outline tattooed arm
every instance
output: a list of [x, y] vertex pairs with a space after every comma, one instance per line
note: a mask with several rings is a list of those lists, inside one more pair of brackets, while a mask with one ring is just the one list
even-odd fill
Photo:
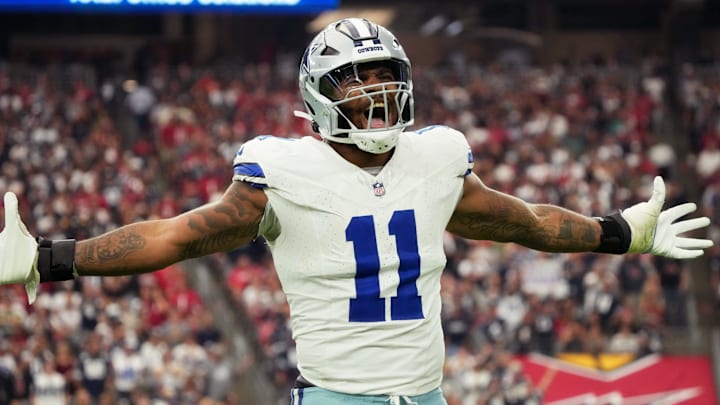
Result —
[[142, 273], [157, 270], [176, 262], [217, 252], [228, 251], [247, 244], [256, 237], [267, 199], [264, 192], [241, 182], [233, 182], [219, 201], [211, 203], [169, 219], [140, 222], [126, 226], [91, 239], [76, 243], [75, 265], [80, 275], [122, 275]]
[[551, 252], [568, 252], [591, 251], [599, 246], [602, 230], [596, 220], [557, 206], [549, 205], [529, 204], [515, 197], [488, 188], [474, 173], [466, 177], [463, 195], [447, 227], [449, 231], [465, 238], [491, 240], [501, 242], [514, 242], [533, 249]]

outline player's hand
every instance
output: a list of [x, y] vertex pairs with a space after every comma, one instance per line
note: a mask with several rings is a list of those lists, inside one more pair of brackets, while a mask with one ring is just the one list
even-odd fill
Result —
[[646, 202], [639, 203], [621, 212], [621, 216], [629, 225], [631, 232], [631, 242], [627, 253], [646, 253], [680, 259], [685, 259], [699, 257], [704, 253], [704, 249], [714, 245], [711, 240], [678, 236], [684, 233], [708, 226], [710, 222], [710, 218], [704, 217], [676, 221], [680, 218], [695, 211], [697, 207], [695, 203], [684, 203], [662, 211], [665, 200], [665, 185], [662, 177], [658, 176], [654, 180], [653, 192], [651, 198]]
[[38, 246], [36, 240], [27, 230], [19, 215], [17, 195], [8, 191], [4, 196], [5, 226], [0, 235], [0, 284], [24, 283], [30, 304], [34, 302], [40, 278], [37, 268]]

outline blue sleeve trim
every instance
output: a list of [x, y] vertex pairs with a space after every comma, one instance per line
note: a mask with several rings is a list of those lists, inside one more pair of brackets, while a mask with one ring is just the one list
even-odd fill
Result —
[[471, 150], [468, 150], [468, 167], [464, 175], [465, 176], [471, 174], [473, 166], [473, 155]]
[[243, 176], [257, 178], [265, 178], [265, 174], [259, 164], [255, 163], [239, 163], [234, 166], [234, 172], [235, 176]]

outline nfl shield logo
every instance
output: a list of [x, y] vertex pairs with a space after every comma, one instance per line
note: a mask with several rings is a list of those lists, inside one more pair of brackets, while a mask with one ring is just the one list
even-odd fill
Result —
[[384, 195], [385, 193], [385, 189], [383, 184], [379, 182], [377, 182], [373, 184], [373, 191], [375, 196], [380, 197]]

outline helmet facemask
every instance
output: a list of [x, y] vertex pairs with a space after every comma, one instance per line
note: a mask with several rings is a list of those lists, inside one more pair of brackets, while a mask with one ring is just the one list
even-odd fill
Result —
[[[331, 71], [320, 79], [320, 93], [328, 99], [327, 108], [335, 119], [330, 120], [331, 127], [326, 129], [333, 138], [344, 138], [358, 146], [362, 150], [373, 153], [384, 153], [394, 146], [400, 133], [413, 119], [412, 90], [408, 81], [409, 71], [405, 65], [396, 61], [382, 61], [348, 65]], [[390, 67], [389, 72], [387, 68], [384, 80], [376, 83], [366, 84], [361, 80], [362, 69], [370, 69]], [[364, 113], [365, 125], [358, 127], [359, 123], [350, 116], [349, 111], [359, 103], [365, 106]]]

